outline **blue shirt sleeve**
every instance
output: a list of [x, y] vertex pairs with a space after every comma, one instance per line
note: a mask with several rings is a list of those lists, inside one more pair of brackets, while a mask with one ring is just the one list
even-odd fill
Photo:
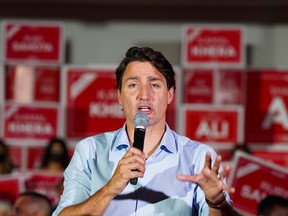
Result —
[[51, 216], [57, 216], [64, 207], [80, 203], [87, 199], [91, 196], [91, 181], [89, 172], [87, 172], [88, 168], [88, 164], [83, 156], [85, 155], [82, 145], [76, 145], [73, 156], [67, 168], [64, 173], [64, 190], [58, 205], [56, 209]]

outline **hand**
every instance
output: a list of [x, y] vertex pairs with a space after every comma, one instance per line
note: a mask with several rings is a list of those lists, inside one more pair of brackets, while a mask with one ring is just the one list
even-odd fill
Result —
[[131, 147], [119, 162], [115, 171], [112, 177], [109, 181], [106, 186], [107, 186], [110, 192], [116, 196], [124, 190], [130, 180], [130, 179], [135, 178], [142, 177], [144, 176], [145, 168], [145, 164], [146, 162], [144, 153], [140, 150], [136, 148], [132, 147]]
[[222, 160], [220, 155], [218, 155], [216, 159], [212, 168], [211, 167], [212, 162], [211, 158], [211, 154], [208, 152], [205, 157], [205, 161], [204, 166], [201, 172], [201, 173], [189, 176], [190, 175], [177, 175], [177, 179], [183, 181], [188, 181], [193, 182], [199, 185], [202, 190], [204, 191], [206, 198], [207, 199], [211, 201], [217, 200], [224, 190], [228, 192], [229, 193], [234, 193], [235, 189], [232, 187], [230, 187], [223, 183], [223, 179], [225, 178], [227, 174], [230, 170], [230, 166], [225, 166], [223, 170], [223, 171], [218, 174], [221, 161]]

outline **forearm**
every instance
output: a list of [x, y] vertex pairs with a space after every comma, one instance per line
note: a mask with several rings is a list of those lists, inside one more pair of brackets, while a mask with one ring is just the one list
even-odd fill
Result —
[[109, 204], [114, 197], [114, 196], [109, 190], [107, 186], [104, 186], [92, 196], [83, 202], [78, 204], [69, 206], [63, 209], [59, 214], [59, 216], [65, 216], [76, 215], [74, 216], [81, 215], [90, 215], [99, 216], [103, 215]]

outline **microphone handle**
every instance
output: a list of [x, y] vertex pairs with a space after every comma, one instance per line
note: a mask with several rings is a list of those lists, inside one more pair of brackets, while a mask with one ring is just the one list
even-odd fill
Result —
[[[142, 151], [143, 151], [144, 146], [145, 130], [146, 129], [140, 128], [135, 128], [134, 133], [134, 138], [133, 147], [135, 147]], [[133, 178], [129, 180], [132, 185], [136, 185], [138, 181], [138, 178]], [[136, 170], [131, 170], [134, 171], [138, 171]]]

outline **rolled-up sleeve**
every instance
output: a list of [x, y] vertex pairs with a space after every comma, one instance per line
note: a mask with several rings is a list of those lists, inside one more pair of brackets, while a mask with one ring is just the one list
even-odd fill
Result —
[[85, 152], [82, 145], [76, 145], [73, 156], [67, 168], [64, 172], [64, 190], [57, 207], [51, 216], [57, 216], [61, 211], [63, 209], [68, 206], [80, 203], [87, 199], [91, 196], [91, 174], [89, 171], [89, 167], [87, 161], [87, 157], [85, 157]]

